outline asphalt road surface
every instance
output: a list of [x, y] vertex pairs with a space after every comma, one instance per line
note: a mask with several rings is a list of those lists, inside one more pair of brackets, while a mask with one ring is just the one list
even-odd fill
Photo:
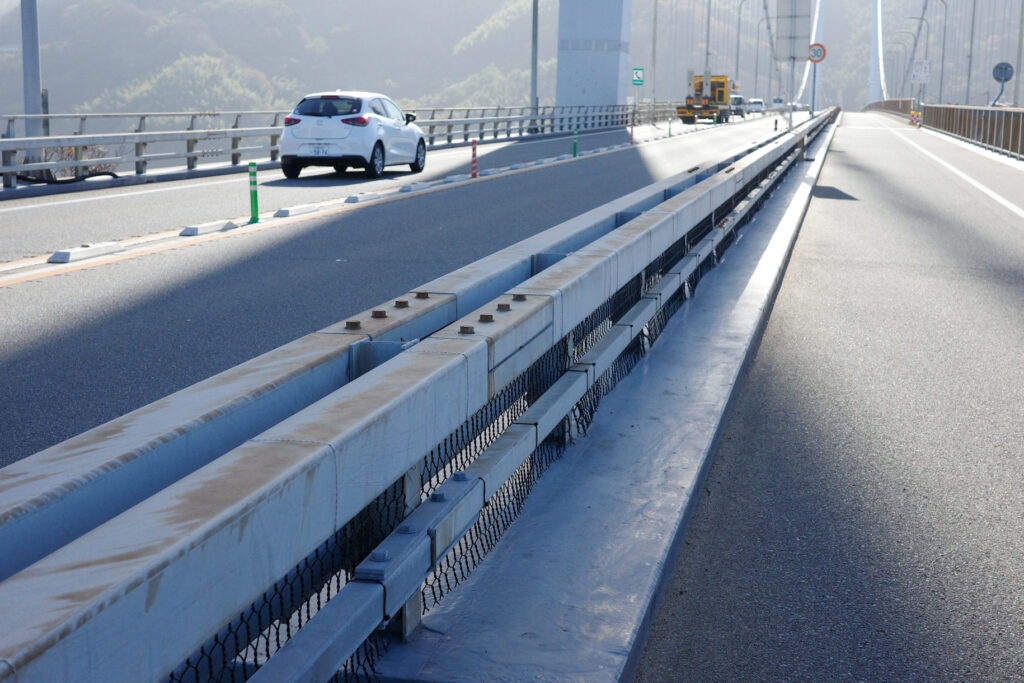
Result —
[[[432, 279], [622, 195], [711, 159], [718, 160], [772, 134], [772, 117], [709, 129], [557, 165], [545, 166], [365, 206], [343, 205], [312, 217], [265, 223], [197, 238], [174, 237], [184, 224], [246, 215], [246, 177], [206, 179], [0, 203], [5, 264], [0, 267], [0, 387], [0, 466], [6, 465], [297, 338], [400, 295]], [[277, 173], [262, 173], [261, 195], [266, 209], [340, 198], [360, 192], [387, 192], [413, 181], [468, 170], [468, 149], [428, 154], [428, 172], [411, 178], [407, 171], [391, 172], [370, 184], [354, 174], [306, 173], [293, 182]], [[104, 260], [104, 265], [39, 270], [39, 255], [85, 242], [120, 240], [139, 235], [153, 240], [127, 254]], [[568, 151], [563, 139], [495, 146], [482, 158], [481, 169], [554, 156]], [[582, 150], [628, 141], [627, 131], [580, 137]]]
[[701, 498], [658, 610], [635, 680], [735, 681], [739, 680], [876, 681], [1024, 681], [1024, 192], [1024, 164], [1002, 160], [880, 114], [846, 114], [836, 135], [761, 344], [734, 405]]

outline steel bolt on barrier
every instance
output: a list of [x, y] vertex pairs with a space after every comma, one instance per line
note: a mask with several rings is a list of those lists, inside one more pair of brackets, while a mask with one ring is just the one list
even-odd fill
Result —
[[250, 200], [251, 216], [249, 222], [250, 224], [259, 222], [258, 210], [257, 187], [256, 162], [249, 162], [248, 166], [249, 170]]

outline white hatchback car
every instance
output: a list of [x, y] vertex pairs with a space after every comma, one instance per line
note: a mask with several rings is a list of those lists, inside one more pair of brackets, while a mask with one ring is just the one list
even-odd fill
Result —
[[426, 147], [422, 130], [414, 124], [415, 114], [404, 114], [392, 100], [379, 93], [334, 91], [310, 94], [304, 97], [286, 118], [279, 144], [282, 171], [287, 178], [296, 178], [305, 166], [332, 166], [341, 173], [351, 166], [364, 167], [367, 177], [378, 178], [386, 165], [409, 164], [413, 172], [421, 172], [425, 166]]

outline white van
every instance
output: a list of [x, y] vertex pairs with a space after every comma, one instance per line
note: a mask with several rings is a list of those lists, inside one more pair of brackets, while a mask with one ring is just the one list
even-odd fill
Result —
[[737, 115], [745, 118], [747, 111], [745, 98], [741, 95], [734, 95], [731, 96], [730, 101], [731, 111], [732, 115]]
[[753, 98], [748, 101], [747, 106], [747, 111], [751, 113], [763, 113], [765, 106], [764, 100], [760, 98]]

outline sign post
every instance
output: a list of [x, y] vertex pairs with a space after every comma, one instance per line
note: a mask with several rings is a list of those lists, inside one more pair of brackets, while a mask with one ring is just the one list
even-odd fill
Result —
[[774, 45], [776, 62], [789, 62], [789, 85], [787, 94], [789, 118], [789, 130], [793, 129], [793, 112], [795, 93], [795, 71], [797, 62], [808, 58], [807, 54], [802, 46], [810, 44], [811, 35], [811, 0], [777, 0], [777, 13], [775, 25], [777, 29], [776, 39]]
[[813, 63], [812, 82], [812, 91], [810, 107], [810, 115], [813, 119], [816, 107], [817, 64], [824, 60], [826, 53], [826, 49], [824, 45], [820, 43], [815, 43], [809, 46], [809, 60]]
[[1005, 89], [1005, 83], [1012, 79], [1014, 74], [1014, 67], [1009, 63], [1005, 62], [1001, 62], [994, 67], [993, 72], [993, 76], [996, 81], [1000, 83], [1000, 90], [991, 106], [995, 106]]
[[634, 67], [632, 70], [632, 84], [634, 87], [634, 101], [633, 116], [631, 117], [630, 136], [630, 142], [632, 145], [634, 141], [633, 134], [633, 128], [635, 124], [636, 114], [638, 108], [639, 94], [639, 87], [643, 85], [644, 81], [644, 67]]

